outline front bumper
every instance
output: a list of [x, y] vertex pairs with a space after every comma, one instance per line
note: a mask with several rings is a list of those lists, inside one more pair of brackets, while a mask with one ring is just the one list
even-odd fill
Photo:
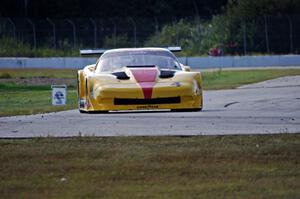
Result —
[[157, 83], [153, 88], [152, 97], [149, 99], [145, 99], [142, 90], [139, 86], [135, 84], [125, 85], [108, 85], [104, 87], [96, 87], [89, 95], [86, 99], [80, 99], [80, 109], [86, 111], [106, 111], [129, 110], [138, 110], [161, 109], [197, 109], [202, 108], [202, 92], [199, 92], [199, 89], [195, 90], [193, 84], [185, 83]]
[[[138, 99], [116, 98], [103, 98], [100, 103], [96, 101], [88, 99], [86, 100], [81, 100], [83, 106], [79, 106], [81, 110], [90, 111], [106, 111], [129, 110], [138, 110], [161, 109], [197, 109], [202, 108], [202, 96], [181, 96], [183, 97], [176, 96], [178, 97], [166, 98], [153, 98], [149, 101], [144, 103], [140, 103], [145, 99]], [[167, 101], [171, 99], [173, 101]]]

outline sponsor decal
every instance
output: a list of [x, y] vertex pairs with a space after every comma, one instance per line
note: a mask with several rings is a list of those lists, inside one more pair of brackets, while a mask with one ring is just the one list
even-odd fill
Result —
[[179, 82], [175, 82], [170, 85], [177, 87], [179, 87], [183, 85]]
[[158, 105], [143, 105], [141, 106], [137, 106], [137, 109], [158, 109], [159, 108]]
[[63, 102], [64, 98], [65, 100], [64, 95], [61, 91], [57, 91], [54, 95], [54, 99], [56, 104], [59, 105], [63, 104]]

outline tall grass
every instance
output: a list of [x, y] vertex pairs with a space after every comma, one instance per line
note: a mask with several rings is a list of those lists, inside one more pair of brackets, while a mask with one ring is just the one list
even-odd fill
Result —
[[0, 57], [58, 57], [73, 56], [77, 56], [79, 55], [79, 51], [80, 50], [71, 48], [61, 49], [55, 49], [47, 47], [42, 47], [34, 48], [27, 43], [25, 42], [8, 37], [4, 37], [0, 38]]

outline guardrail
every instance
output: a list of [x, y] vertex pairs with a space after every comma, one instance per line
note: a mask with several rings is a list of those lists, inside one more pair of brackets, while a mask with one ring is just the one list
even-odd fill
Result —
[[87, 65], [95, 63], [97, 60], [97, 58], [69, 57], [53, 57], [49, 58], [0, 58], [0, 68], [51, 68], [55, 69], [62, 68], [67, 69], [65, 68], [74, 69], [78, 69], [82, 68]]
[[218, 68], [251, 67], [263, 67], [290, 66], [300, 66], [300, 55], [273, 55], [269, 56], [235, 56], [213, 57], [183, 57], [179, 58], [181, 62], [182, 63], [186, 65], [190, 66], [193, 68]]
[[[300, 55], [273, 55], [269, 56], [234, 56], [212, 57], [179, 57], [180, 62], [191, 67], [196, 69], [219, 68], [249, 67], [263, 67], [294, 66], [300, 66]], [[78, 69], [82, 68], [87, 65], [95, 63], [97, 60], [97, 58], [71, 57], [62, 57], [40, 58], [7, 58], [3, 57], [5, 58], [0, 58], [0, 68], [63, 68]]]

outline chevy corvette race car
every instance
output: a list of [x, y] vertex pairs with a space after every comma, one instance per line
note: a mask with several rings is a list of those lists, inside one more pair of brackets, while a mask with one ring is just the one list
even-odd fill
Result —
[[[78, 70], [78, 90], [79, 112], [103, 112], [121, 110], [138, 110], [161, 109], [166, 109], [186, 111], [197, 111], [201, 110], [203, 105], [202, 94], [202, 82], [200, 72], [190, 72], [190, 68], [180, 63], [175, 56], [169, 49], [161, 48], [129, 48], [125, 49], [115, 49], [105, 51], [98, 60], [96, 64], [86, 66], [83, 70]], [[95, 50], [81, 50], [81, 55], [96, 54], [101, 54], [102, 52]]]

